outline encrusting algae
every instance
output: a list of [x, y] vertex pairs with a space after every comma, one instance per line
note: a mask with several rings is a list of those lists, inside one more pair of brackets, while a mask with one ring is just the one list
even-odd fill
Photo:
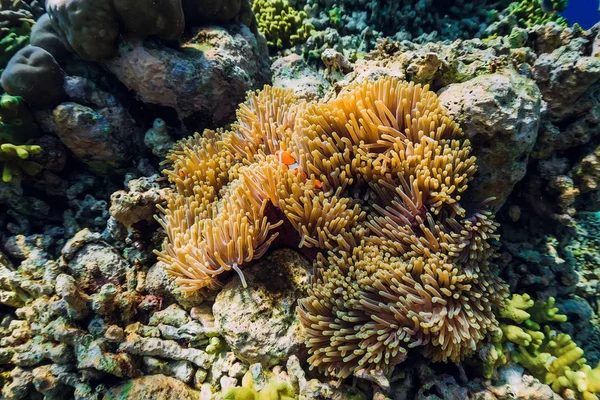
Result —
[[262, 256], [270, 246], [295, 246], [316, 251], [316, 276], [307, 298], [300, 301], [298, 312], [306, 333], [311, 366], [341, 380], [363, 368], [386, 373], [405, 359], [408, 349], [419, 347], [432, 359], [458, 361], [474, 350], [487, 333], [499, 328], [492, 310], [502, 305], [507, 292], [489, 259], [496, 253], [487, 240], [496, 238], [497, 225], [483, 203], [466, 206], [460, 201], [476, 169], [468, 140], [462, 139], [462, 131], [428, 88], [391, 78], [351, 86], [332, 101], [307, 104], [295, 99], [292, 92], [268, 87], [250, 95], [238, 112], [238, 119], [230, 131], [209, 131], [180, 142], [167, 158], [173, 166], [165, 172], [174, 185], [160, 221], [169, 236], [161, 252], [156, 252], [183, 292], [219, 287], [219, 274], [234, 269], [243, 278], [241, 269], [249, 262]]

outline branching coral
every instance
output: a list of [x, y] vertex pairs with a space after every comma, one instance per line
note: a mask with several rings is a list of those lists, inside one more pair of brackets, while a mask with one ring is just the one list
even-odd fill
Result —
[[510, 4], [508, 8], [508, 12], [516, 17], [518, 22], [518, 25], [525, 28], [536, 25], [542, 25], [552, 21], [564, 26], [567, 26], [567, 20], [559, 14], [559, 13], [565, 10], [567, 6], [568, 0], [550, 0], [554, 10], [549, 13], [545, 12], [540, 5], [539, 0], [520, 0]]
[[19, 0], [15, 1], [3, 0], [0, 3], [0, 71], [4, 68], [10, 59], [17, 51], [25, 46], [29, 43], [29, 38], [32, 26], [35, 22], [35, 19], [31, 12], [31, 8], [26, 4]]
[[169, 236], [162, 252], [157, 253], [184, 292], [219, 286], [218, 274], [232, 269], [241, 274], [241, 268], [274, 245], [296, 246], [318, 252], [315, 265], [318, 273], [308, 298], [301, 300], [298, 312], [306, 331], [311, 365], [334, 377], [342, 379], [364, 368], [385, 374], [404, 359], [409, 348], [420, 347], [430, 359], [457, 361], [473, 350], [487, 333], [498, 329], [493, 309], [503, 303], [505, 289], [488, 260], [494, 253], [487, 240], [496, 238], [496, 224], [483, 204], [466, 207], [460, 201], [476, 168], [468, 140], [462, 140], [460, 129], [428, 88], [390, 78], [354, 85], [332, 101], [303, 105], [289, 92], [269, 88], [251, 95], [239, 111], [231, 132], [209, 131], [178, 143], [168, 158], [173, 167], [166, 172], [174, 186], [161, 222]]
[[41, 170], [41, 166], [34, 162], [27, 160], [31, 154], [39, 154], [41, 151], [41, 147], [37, 145], [20, 144], [16, 145], [13, 143], [27, 143], [33, 138], [39, 135], [37, 127], [33, 122], [30, 111], [21, 98], [4, 94], [0, 99], [0, 161], [2, 168], [2, 182], [11, 182], [15, 176], [24, 173], [31, 175], [35, 174]]
[[593, 369], [586, 363], [583, 350], [573, 341], [569, 335], [552, 330], [549, 325], [544, 325], [550, 322], [566, 322], [567, 317], [559, 312], [555, 306], [555, 299], [550, 297], [548, 301], [533, 301], [528, 294], [521, 295], [515, 293], [511, 298], [506, 300], [504, 305], [499, 314], [500, 319], [501, 333], [495, 336], [493, 350], [486, 361], [487, 365], [483, 368], [486, 378], [492, 375], [494, 368], [507, 362], [507, 354], [511, 353], [513, 360], [522, 365], [540, 381], [551, 386], [554, 391], [563, 395], [567, 389], [572, 395], [568, 397], [586, 400], [599, 400], [595, 393], [600, 393], [600, 365]]
[[255, 0], [252, 4], [252, 9], [256, 15], [259, 31], [264, 35], [270, 48], [277, 50], [290, 47], [307, 39], [314, 26], [304, 21], [307, 17], [306, 12], [297, 10], [290, 6], [288, 0]]
[[3, 164], [2, 177], [2, 182], [8, 182], [12, 181], [15, 174], [18, 174], [22, 171], [29, 175], [37, 174], [41, 170], [41, 166], [38, 164], [27, 160], [31, 154], [39, 154], [41, 151], [41, 147], [37, 145], [15, 145], [6, 143], [0, 145], [0, 160]]

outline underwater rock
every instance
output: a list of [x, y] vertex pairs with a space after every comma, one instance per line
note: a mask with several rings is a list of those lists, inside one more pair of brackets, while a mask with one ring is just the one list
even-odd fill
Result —
[[115, 192], [111, 195], [111, 199], [110, 212], [111, 216], [128, 228], [141, 222], [150, 223], [154, 221], [153, 217], [156, 212], [156, 206], [165, 204], [163, 191], [153, 179], [149, 178], [140, 178], [129, 181], [127, 184], [129, 191], [122, 190]]
[[40, 110], [35, 113], [44, 130], [54, 132], [74, 155], [90, 169], [98, 174], [112, 174], [129, 165], [134, 148], [133, 143], [141, 139], [141, 132], [126, 108], [112, 94], [99, 89], [91, 82], [84, 78], [79, 77], [67, 78], [66, 89], [70, 101], [61, 103], [52, 110]]
[[117, 55], [103, 63], [115, 76], [143, 102], [169, 107], [175, 110], [180, 120], [190, 129], [201, 130], [206, 127], [220, 126], [230, 121], [235, 114], [236, 107], [244, 98], [246, 91], [260, 87], [270, 79], [266, 49], [262, 49], [256, 37], [244, 25], [229, 25], [227, 29], [219, 27], [210, 27], [194, 29], [190, 38], [181, 45], [180, 49], [171, 48], [154, 39], [139, 40], [133, 39], [124, 39], [120, 42]]
[[190, 383], [195, 374], [195, 370], [193, 368], [191, 363], [187, 361], [163, 361], [157, 358], [146, 356], [142, 360], [146, 370], [150, 374], [163, 374], [167, 376], [173, 377], [185, 383]]
[[151, 356], [182, 361], [188, 361], [201, 368], [206, 369], [210, 367], [212, 363], [212, 359], [211, 355], [200, 349], [191, 347], [187, 348], [181, 346], [176, 342], [172, 340], [164, 340], [152, 337], [142, 337], [136, 334], [128, 334], [126, 341], [119, 346], [119, 351], [136, 355], [147, 356]]
[[471, 142], [478, 161], [478, 170], [475, 176], [469, 196], [480, 202], [492, 196], [497, 198], [489, 203], [496, 210], [502, 205], [517, 183], [525, 176], [529, 155], [537, 138], [542, 109], [542, 101], [539, 89], [531, 79], [524, 78], [511, 70], [506, 70], [500, 73], [479, 76], [466, 82], [451, 85], [443, 89], [438, 97], [440, 101], [456, 119]]
[[557, 150], [563, 150], [586, 143], [592, 138], [600, 134], [600, 102], [598, 93], [600, 92], [600, 58], [591, 56], [590, 41], [583, 38], [574, 38], [550, 53], [540, 54], [533, 67], [533, 77], [540, 89], [544, 100], [548, 103], [548, 110], [547, 121], [540, 131], [540, 139], [536, 145], [534, 156], [538, 158], [545, 158]]
[[176, 291], [177, 286], [174, 278], [167, 273], [165, 269], [165, 264], [159, 262], [150, 267], [147, 273], [145, 283], [147, 290], [157, 296], [162, 296], [167, 302], [175, 301], [185, 309], [188, 310], [195, 306], [197, 306], [204, 301], [208, 294], [206, 293], [197, 292], [187, 295], [179, 291]]
[[291, 355], [296, 355], [302, 359], [306, 353], [301, 332], [301, 326], [296, 311], [297, 300], [307, 294], [310, 265], [304, 258], [294, 251], [285, 249], [276, 251], [260, 260], [250, 268], [243, 271], [247, 286], [243, 288], [239, 277], [233, 277], [216, 297], [213, 309], [216, 324], [221, 335], [238, 358], [248, 363], [260, 363], [266, 366], [275, 365], [285, 360]]
[[99, 288], [107, 283], [112, 283], [117, 286], [124, 284], [129, 267], [126, 261], [120, 256], [116, 250], [101, 239], [99, 234], [93, 234], [88, 229], [84, 229], [76, 234], [72, 239], [70, 239], [62, 250], [62, 256], [71, 275], [78, 281], [78, 285], [85, 288], [90, 287], [95, 288]]
[[[306, 373], [303, 369], [300, 361], [296, 355], [291, 355], [286, 363], [287, 374], [289, 375], [289, 381], [298, 394], [298, 398], [303, 400], [316, 399], [349, 400], [366, 400], [367, 396], [355, 385], [342, 384], [337, 386], [330, 382], [322, 382], [317, 379], [313, 379], [307, 380]], [[251, 367], [253, 382], [256, 387], [262, 388], [266, 382], [258, 380], [259, 376]]]
[[537, 400], [560, 400], [563, 398], [552, 391], [548, 385], [542, 384], [539, 380], [528, 374], [525, 374], [523, 367], [513, 364], [508, 366], [502, 367], [498, 370], [500, 378], [492, 384], [487, 386], [487, 391], [495, 396], [494, 398], [501, 399], [512, 398], [510, 399]]
[[143, 36], [154, 35], [166, 40], [172, 40], [177, 38], [183, 33], [184, 25], [184, 16], [181, 0], [173, 0], [149, 2], [142, 0], [119, 0], [113, 2], [116, 11], [125, 29]]
[[144, 143], [152, 152], [156, 156], [160, 158], [165, 158], [167, 154], [171, 149], [175, 143], [169, 135], [168, 128], [165, 121], [159, 118], [156, 118], [151, 128], [147, 130], [144, 136]]
[[146, 376], [130, 380], [109, 390], [104, 397], [105, 400], [128, 400], [147, 399], [166, 400], [170, 399], [191, 400], [196, 400], [200, 399], [200, 393], [191, 388], [177, 379], [158, 374], [154, 375]]
[[273, 76], [273, 86], [276, 87], [293, 90], [295, 94], [298, 98], [310, 101], [323, 98], [324, 95], [331, 86], [331, 85], [325, 78], [310, 67], [300, 55], [292, 54], [287, 56], [279, 58], [272, 64], [271, 69]]
[[160, 324], [164, 324], [173, 326], [178, 328], [190, 322], [190, 318], [186, 311], [180, 307], [175, 304], [173, 304], [163, 310], [158, 311], [153, 314], [148, 323], [151, 326], [157, 326]]

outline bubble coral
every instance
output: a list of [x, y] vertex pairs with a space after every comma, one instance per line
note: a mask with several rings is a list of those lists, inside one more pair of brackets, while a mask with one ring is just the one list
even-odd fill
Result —
[[251, 94], [238, 111], [238, 118], [231, 131], [209, 131], [180, 142], [167, 158], [172, 167], [165, 173], [175, 185], [160, 220], [169, 237], [158, 257], [175, 277], [180, 290], [187, 292], [220, 286], [219, 274], [235, 269], [244, 281], [241, 268], [267, 251], [270, 246], [283, 245], [315, 250], [317, 277], [310, 290], [310, 296], [300, 301], [298, 312], [306, 333], [311, 365], [336, 378], [344, 378], [362, 369], [386, 373], [404, 359], [409, 348], [420, 347], [432, 360], [457, 361], [476, 348], [486, 334], [498, 328], [493, 309], [502, 304], [506, 291], [489, 260], [495, 253], [488, 240], [497, 238], [496, 225], [484, 204], [464, 206], [461, 199], [476, 169], [468, 140], [464, 140], [460, 128], [428, 88], [386, 77], [377, 81], [354, 84], [332, 101], [307, 104], [297, 101], [291, 92], [272, 88]]

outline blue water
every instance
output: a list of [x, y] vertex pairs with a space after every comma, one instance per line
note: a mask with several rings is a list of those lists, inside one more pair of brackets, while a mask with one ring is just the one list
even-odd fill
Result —
[[588, 29], [600, 21], [600, 13], [598, 12], [599, 4], [598, 4], [600, 0], [570, 0], [567, 9], [562, 14], [568, 21], [570, 25], [576, 22], [580, 24], [584, 29]]

